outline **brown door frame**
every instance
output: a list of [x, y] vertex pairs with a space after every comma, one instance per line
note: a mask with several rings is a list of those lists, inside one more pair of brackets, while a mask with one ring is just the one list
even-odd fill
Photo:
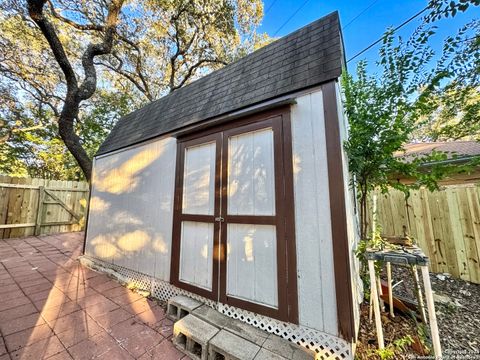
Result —
[[[174, 285], [210, 299], [232, 305], [243, 309], [291, 323], [298, 323], [298, 306], [294, 210], [292, 143], [290, 116], [290, 105], [278, 108], [207, 129], [200, 132], [186, 135], [178, 139], [174, 210], [171, 276], [171, 281]], [[212, 292], [179, 281], [180, 238], [181, 234], [181, 221], [194, 219], [195, 215], [182, 214], [184, 157], [185, 147], [208, 142], [214, 139], [217, 143], [215, 181], [215, 215], [202, 220], [214, 221], [214, 244]], [[268, 224], [276, 225], [277, 255], [278, 309], [232, 297], [226, 296], [226, 263], [227, 225], [229, 223]], [[227, 182], [228, 136], [271, 127], [273, 131], [274, 141], [275, 197], [275, 216], [227, 215]], [[225, 222], [216, 222], [215, 217], [224, 216]]]
[[[172, 236], [171, 277], [171, 283], [178, 287], [216, 301], [218, 297], [218, 262], [220, 227], [220, 223], [214, 220], [220, 215], [220, 191], [221, 181], [219, 176], [221, 160], [221, 133], [214, 133], [186, 141], [178, 142], [177, 147], [177, 156], [175, 189], [174, 202], [174, 218]], [[187, 214], [183, 214], [183, 192], [185, 153], [186, 148], [194, 146], [214, 142], [216, 145], [214, 200], [214, 215]], [[212, 290], [210, 291], [181, 281], [179, 271], [181, 246], [181, 229], [182, 221], [195, 221], [205, 223], [211, 223], [214, 225], [212, 262]]]

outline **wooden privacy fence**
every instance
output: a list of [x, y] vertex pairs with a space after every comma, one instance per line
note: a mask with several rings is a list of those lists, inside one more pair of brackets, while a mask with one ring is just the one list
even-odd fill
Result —
[[0, 239], [74, 231], [79, 231], [83, 229], [88, 197], [88, 184], [84, 182], [50, 180], [30, 178], [14, 178], [0, 175]]
[[[382, 229], [382, 235], [393, 236], [403, 235], [405, 232], [415, 239], [424, 252], [430, 257], [432, 271], [442, 273], [447, 272], [456, 277], [476, 283], [480, 283], [480, 189], [474, 185], [464, 186], [447, 186], [439, 191], [431, 192], [425, 189], [413, 191], [407, 200], [402, 192], [392, 189], [386, 194], [377, 193], [377, 220]], [[369, 224], [371, 224], [372, 218], [371, 206], [370, 205]]]

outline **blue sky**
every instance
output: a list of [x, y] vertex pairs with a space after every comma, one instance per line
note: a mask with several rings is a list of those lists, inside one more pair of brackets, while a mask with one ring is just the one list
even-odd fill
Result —
[[[427, 6], [427, 0], [360, 0], [356, 1], [310, 0], [305, 5], [286, 25], [279, 29], [292, 14], [303, 4], [305, 0], [264, 0], [265, 17], [259, 30], [272, 36], [277, 32], [276, 37], [281, 37], [335, 10], [339, 11], [343, 33], [347, 60], [379, 38], [387, 27], [398, 25]], [[480, 17], [480, 8], [468, 8], [465, 14], [460, 13], [454, 18], [445, 19], [438, 22], [438, 32], [432, 40], [433, 49], [439, 49], [444, 38], [450, 34], [455, 33], [457, 29], [471, 19]], [[377, 59], [378, 45], [358, 58], [348, 64], [351, 72], [357, 60], [366, 59], [372, 63]], [[407, 38], [421, 22], [421, 16], [401, 29], [397, 34]], [[372, 4], [374, 4], [362, 15], [350, 24], [346, 26], [356, 16]]]

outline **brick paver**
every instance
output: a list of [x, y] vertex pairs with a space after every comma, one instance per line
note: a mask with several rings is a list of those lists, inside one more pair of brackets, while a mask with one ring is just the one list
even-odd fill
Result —
[[83, 233], [66, 233], [57, 235], [0, 240], [0, 360], [27, 359], [154, 359], [177, 360], [186, 357], [173, 346], [171, 340], [173, 323], [167, 319], [162, 306], [127, 289], [106, 275], [97, 273], [81, 266], [76, 259], [81, 253], [83, 242]]

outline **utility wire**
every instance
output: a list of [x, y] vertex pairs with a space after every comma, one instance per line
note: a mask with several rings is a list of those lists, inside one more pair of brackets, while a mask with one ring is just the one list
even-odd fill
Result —
[[374, 5], [378, 2], [378, 0], [374, 0], [372, 3], [363, 10], [356, 16], [351, 20], [342, 28], [343, 30], [345, 29], [352, 23], [361, 16], [367, 11]]
[[[392, 33], [394, 33], [401, 28], [419, 16], [427, 10], [430, 8], [428, 6], [423, 9], [402, 23], [392, 30]], [[348, 58], [347, 63], [361, 55], [379, 43], [385, 38], [383, 36], [365, 48], [349, 59]]]
[[268, 13], [276, 2], [277, 2], [277, 0], [273, 0], [271, 4], [269, 6], [265, 12], [265, 15], [269, 14]]
[[299, 12], [310, 0], [305, 0], [299, 8], [283, 23], [276, 31], [273, 35], [274, 38], [280, 30]]

